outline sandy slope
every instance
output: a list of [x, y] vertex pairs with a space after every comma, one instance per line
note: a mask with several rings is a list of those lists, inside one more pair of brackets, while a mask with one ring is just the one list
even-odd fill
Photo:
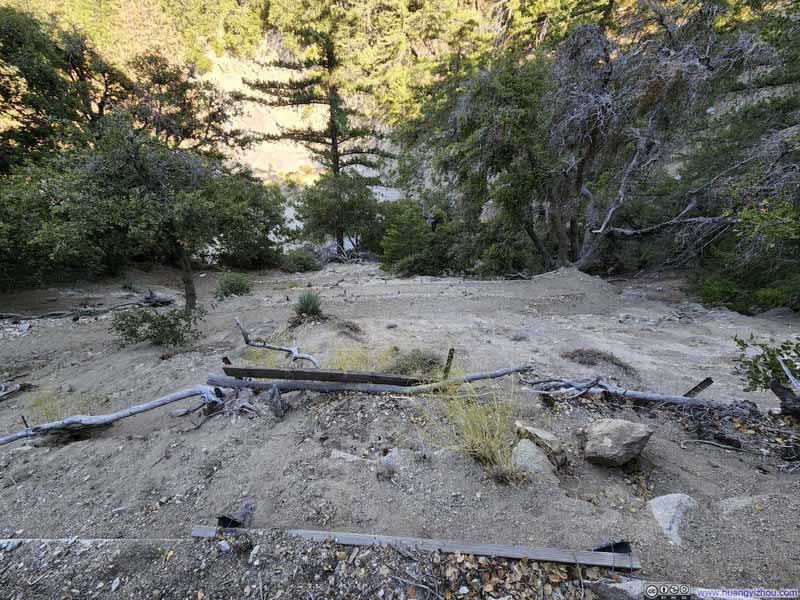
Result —
[[[0, 537], [183, 537], [192, 525], [213, 523], [216, 513], [251, 499], [257, 506], [252, 525], [265, 528], [319, 528], [587, 549], [610, 537], [630, 539], [645, 564], [643, 576], [707, 585], [789, 585], [798, 581], [798, 474], [779, 473], [767, 459], [698, 445], [682, 451], [678, 442], [691, 436], [673, 421], [627, 413], [621, 416], [646, 422], [657, 430], [637, 466], [626, 471], [597, 468], [582, 461], [577, 429], [595, 417], [581, 408], [553, 413], [524, 390], [507, 380], [491, 383], [501, 401], [515, 401], [524, 418], [557, 432], [572, 450], [573, 465], [557, 487], [540, 483], [506, 487], [492, 482], [478, 464], [449, 449], [437, 449], [429, 462], [414, 457], [432, 417], [426, 399], [304, 396], [291, 399], [294, 409], [283, 419], [214, 418], [198, 430], [182, 433], [191, 423], [160, 410], [125, 421], [90, 439], [62, 446], [0, 447]], [[361, 336], [343, 336], [333, 322], [301, 326], [290, 333], [305, 350], [325, 360], [344, 348], [431, 348], [443, 354], [452, 346], [466, 371], [496, 368], [533, 360], [540, 375], [605, 375], [636, 388], [682, 393], [708, 375], [717, 382], [703, 395], [723, 401], [750, 399], [767, 408], [777, 404], [768, 394], [744, 393], [734, 371], [733, 334], [784, 336], [800, 334], [799, 321], [777, 322], [716, 310], [694, 314], [674, 302], [684, 300], [679, 278], [610, 283], [567, 270], [524, 281], [482, 282], [440, 278], [391, 279], [374, 266], [333, 266], [320, 273], [291, 276], [271, 273], [258, 277], [253, 295], [211, 304], [214, 273], [198, 279], [202, 298], [211, 303], [202, 338], [188, 350], [161, 359], [164, 351], [153, 347], [116, 348], [108, 332], [109, 319], [38, 321], [22, 336], [12, 324], [0, 328], [0, 372], [31, 372], [26, 378], [41, 388], [0, 404], [0, 433], [17, 429], [21, 413], [34, 420], [46, 394], [58, 398], [65, 410], [92, 408], [103, 413], [204, 381], [207, 372], [219, 372], [223, 354], [240, 362], [241, 341], [232, 324], [237, 315], [256, 335], [284, 329], [291, 314], [290, 303], [309, 283], [324, 296], [326, 313], [359, 324]], [[0, 310], [34, 312], [86, 303], [108, 305], [125, 301], [120, 280], [65, 289], [39, 290], [0, 297]], [[643, 505], [648, 496], [677, 492], [690, 493], [701, 504], [678, 549], [669, 543]], [[403, 449], [403, 468], [393, 481], [378, 479], [368, 463], [331, 459], [333, 449], [373, 459], [392, 446]], [[586, 367], [562, 358], [560, 353], [585, 346], [611, 352], [635, 368], [634, 376], [609, 366]], [[127, 274], [137, 287], [169, 291], [175, 274], [158, 271]], [[759, 497], [739, 504], [736, 510], [725, 512], [720, 502], [730, 497]]]

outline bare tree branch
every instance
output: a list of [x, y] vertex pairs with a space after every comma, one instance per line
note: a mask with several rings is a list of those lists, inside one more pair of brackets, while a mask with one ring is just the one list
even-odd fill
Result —
[[299, 347], [289, 347], [270, 344], [266, 342], [254, 340], [250, 339], [246, 331], [238, 318], [235, 321], [244, 338], [245, 344], [254, 347], [284, 352], [291, 357], [291, 362], [302, 360], [310, 361], [316, 368], [320, 368], [320, 363], [312, 355], [300, 353]]
[[222, 405], [222, 400], [217, 397], [213, 388], [206, 386], [198, 386], [178, 391], [146, 403], [129, 407], [113, 413], [101, 415], [80, 415], [72, 416], [62, 420], [30, 426], [16, 433], [0, 438], [0, 446], [22, 439], [54, 434], [70, 434], [85, 430], [109, 425], [119, 420], [161, 407], [174, 402], [195, 396], [203, 396], [205, 405]]

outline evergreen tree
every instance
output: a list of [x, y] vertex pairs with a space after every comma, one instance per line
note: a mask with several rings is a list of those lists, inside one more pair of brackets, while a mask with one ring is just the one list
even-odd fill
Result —
[[[274, 3], [270, 9], [279, 12], [281, 20], [272, 22], [283, 36], [285, 44], [294, 50], [294, 58], [273, 60], [268, 66], [285, 70], [293, 75], [289, 80], [253, 80], [244, 82], [251, 88], [261, 94], [251, 99], [271, 107], [289, 107], [319, 109], [325, 116], [325, 124], [321, 127], [311, 125], [283, 128], [280, 133], [262, 136], [266, 141], [291, 141], [304, 146], [333, 178], [333, 182], [326, 181], [321, 189], [331, 193], [328, 199], [334, 212], [337, 204], [344, 204], [346, 200], [343, 190], [352, 187], [352, 182], [337, 184], [337, 179], [348, 171], [357, 176], [359, 167], [370, 170], [379, 167], [379, 158], [390, 156], [377, 144], [380, 134], [363, 113], [356, 107], [359, 90], [346, 84], [346, 70], [352, 65], [347, 42], [348, 32], [352, 31], [347, 8], [336, 2], [306, 2], [281, 8], [280, 3]], [[330, 233], [334, 235], [340, 248], [344, 247], [345, 229], [337, 224]]]

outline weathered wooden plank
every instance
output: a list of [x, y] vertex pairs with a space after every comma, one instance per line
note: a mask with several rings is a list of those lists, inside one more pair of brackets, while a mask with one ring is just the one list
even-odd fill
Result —
[[[332, 541], [341, 545], [364, 546], [375, 545], [433, 552], [456, 553], [517, 559], [527, 558], [530, 560], [592, 566], [612, 567], [619, 570], [633, 571], [641, 568], [640, 560], [635, 555], [620, 553], [588, 551], [577, 551], [525, 546], [469, 543], [442, 540], [343, 532], [304, 530], [286, 530], [287, 535], [319, 541]], [[202, 538], [215, 538], [218, 532], [259, 532], [263, 530], [233, 529], [222, 529], [215, 527], [193, 527], [191, 536]]]
[[341, 532], [302, 530], [287, 530], [288, 535], [321, 541], [331, 540], [338, 544], [359, 546], [378, 545], [448, 553], [457, 553], [518, 559], [526, 558], [530, 560], [594, 566], [613, 567], [620, 570], [636, 570], [642, 568], [637, 556], [627, 554], [587, 551], [576, 551], [523, 546], [469, 543], [432, 539]]
[[713, 378], [707, 377], [702, 381], [695, 386], [690, 390], [684, 394], [685, 397], [689, 397], [691, 398], [695, 397], [714, 383]]
[[326, 369], [244, 367], [235, 366], [224, 366], [223, 370], [226, 375], [237, 377], [249, 377], [271, 379], [348, 383], [369, 383], [402, 386], [412, 386], [427, 383], [428, 380], [412, 377], [381, 373], [365, 372], [349, 372]]
[[212, 538], [216, 537], [218, 531], [218, 527], [204, 527], [200, 526], [198, 527], [193, 527], [191, 531], [191, 537]]

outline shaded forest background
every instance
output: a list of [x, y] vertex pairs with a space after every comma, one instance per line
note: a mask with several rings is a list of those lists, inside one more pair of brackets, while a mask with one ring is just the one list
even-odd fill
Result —
[[[315, 269], [320, 257], [297, 243], [333, 244], [339, 252], [376, 257], [400, 274], [462, 274], [484, 277], [529, 274], [569, 265], [602, 275], [660, 266], [692, 268], [694, 285], [705, 300], [751, 313], [774, 306], [800, 307], [800, 11], [797, 2], [609, 0], [365, 0], [361, 2], [308, 0], [159, 0], [91, 2], [87, 0], [3, 0], [0, 5], [0, 275], [5, 288], [112, 273], [135, 261], [180, 266], [189, 305], [194, 305], [192, 272], [201, 262], [231, 269]], [[279, 174], [259, 164], [269, 153], [286, 154], [287, 143], [304, 149], [310, 167]], [[220, 65], [236, 65], [236, 77], [221, 80]], [[384, 188], [396, 189], [397, 201], [379, 201]]]

